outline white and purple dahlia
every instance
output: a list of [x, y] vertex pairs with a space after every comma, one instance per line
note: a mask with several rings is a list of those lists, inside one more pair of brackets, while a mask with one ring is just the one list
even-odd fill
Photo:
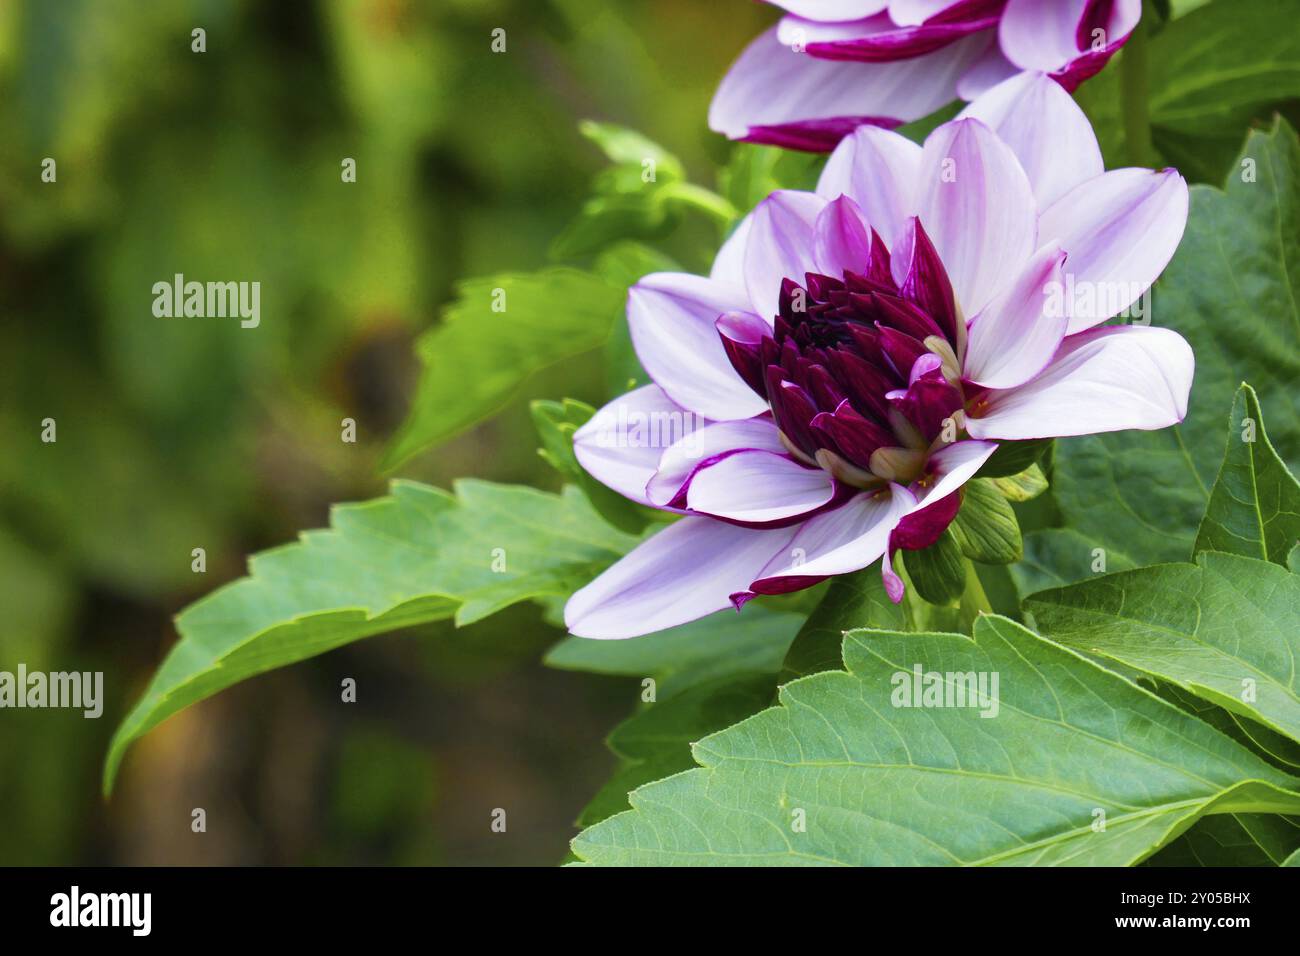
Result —
[[788, 13], [745, 50], [721, 83], [709, 112], [710, 127], [734, 139], [815, 151], [828, 151], [846, 134], [863, 123], [890, 128], [925, 116], [958, 97], [969, 101], [1020, 70], [1046, 73], [1069, 90], [1098, 72], [1131, 35], [1141, 17], [1141, 0], [770, 0]]
[[962, 506], [962, 489], [1003, 442], [1166, 427], [1184, 418], [1193, 372], [1192, 350], [1175, 331], [1136, 324], [1100, 325], [1138, 302], [1170, 260], [1183, 234], [1188, 208], [1187, 184], [1175, 170], [1118, 169], [1106, 173], [1091, 126], [1068, 94], [1048, 75], [1025, 73], [999, 84], [929, 136], [923, 147], [881, 127], [861, 127], [834, 151], [814, 192], [775, 192], [746, 217], [721, 249], [708, 277], [676, 273], [649, 274], [629, 292], [628, 317], [636, 352], [654, 382], [615, 399], [575, 434], [576, 456], [593, 476], [634, 501], [683, 516], [632, 551], [568, 601], [565, 620], [573, 634], [598, 638], [626, 638], [673, 626], [761, 595], [795, 590], [881, 561], [886, 590], [897, 602], [904, 589], [890, 562], [897, 549], [922, 549], [937, 540]]

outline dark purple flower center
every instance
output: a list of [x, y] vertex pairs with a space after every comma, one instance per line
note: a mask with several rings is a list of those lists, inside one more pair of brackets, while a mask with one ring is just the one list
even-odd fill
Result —
[[890, 480], [905, 484], [926, 480], [925, 465], [930, 451], [956, 440], [962, 424], [963, 395], [958, 358], [964, 350], [965, 331], [946, 272], [932, 244], [917, 222], [906, 252], [911, 257], [900, 285], [891, 275], [890, 256], [879, 236], [872, 234], [870, 253], [860, 271], [846, 270], [840, 278], [807, 272], [802, 283], [783, 278], [774, 330], [757, 337], [732, 334], [721, 325], [724, 345], [737, 372], [768, 403], [790, 453], [806, 464], [822, 467], [843, 483], [862, 488], [879, 487]]

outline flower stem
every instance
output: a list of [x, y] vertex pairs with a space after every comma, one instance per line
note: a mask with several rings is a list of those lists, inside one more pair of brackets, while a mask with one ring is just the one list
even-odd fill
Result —
[[706, 188], [688, 182], [680, 181], [663, 186], [662, 196], [704, 213], [715, 219], [721, 226], [726, 227], [739, 215], [738, 210], [724, 197]]
[[1154, 13], [1148, 8], [1126, 43], [1120, 55], [1121, 109], [1129, 161], [1138, 166], [1153, 166], [1156, 162], [1149, 117], [1149, 59], [1148, 50], [1149, 22]]
[[974, 564], [966, 558], [966, 584], [960, 599], [959, 610], [964, 632], [971, 633], [975, 621], [980, 614], [993, 614], [993, 610], [981, 583]]

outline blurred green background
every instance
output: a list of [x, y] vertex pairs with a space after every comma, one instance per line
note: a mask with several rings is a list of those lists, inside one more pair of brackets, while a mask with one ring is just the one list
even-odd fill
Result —
[[[68, 710], [0, 711], [0, 864], [326, 863], [553, 864], [563, 857], [575, 817], [614, 765], [599, 741], [635, 705], [638, 684], [542, 669], [537, 658], [560, 635], [524, 606], [457, 633], [447, 624], [374, 639], [247, 682], [169, 720], [133, 750], [111, 803], [99, 797], [99, 771], [109, 736], [175, 638], [170, 617], [193, 599], [242, 574], [245, 556], [327, 523], [328, 503], [383, 494], [378, 459], [415, 393], [414, 337], [436, 323], [456, 278], [546, 265], [550, 244], [577, 212], [603, 159], [576, 127], [586, 117], [637, 128], [682, 158], [692, 178], [707, 182], [729, 148], [704, 125], [708, 101], [729, 61], [772, 15], [760, 5], [728, 1], [726, 15], [697, 0], [168, 0], [11, 0], [0, 10], [0, 669], [104, 671], [106, 707], [97, 721]], [[538, 458], [526, 398], [570, 396], [598, 404], [608, 396], [596, 357], [538, 377], [504, 415], [406, 464], [398, 473], [445, 486], [462, 474], [556, 488], [558, 479]], [[236, 320], [154, 318], [151, 286], [180, 272], [193, 279], [261, 281], [261, 327], [243, 331]], [[709, 239], [685, 230], [679, 241], [691, 266]], [[358, 703], [339, 702], [342, 678], [357, 678]], [[357, 420], [358, 443], [340, 441], [341, 418]], [[493, 808], [508, 809], [507, 833], [490, 831]], [[57, 443], [40, 442], [42, 419], [57, 420]], [[357, 160], [357, 183], [340, 181], [343, 158]], [[206, 810], [207, 833], [191, 832], [191, 810]], [[206, 549], [207, 573], [190, 570], [194, 547]], [[206, 53], [191, 52], [192, 29], [206, 30]], [[44, 158], [57, 161], [57, 182], [41, 182]], [[506, 30], [506, 53], [491, 52], [494, 29]]]

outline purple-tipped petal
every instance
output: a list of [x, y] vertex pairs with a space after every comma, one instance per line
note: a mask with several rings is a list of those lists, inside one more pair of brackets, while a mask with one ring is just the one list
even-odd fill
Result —
[[1027, 72], [1009, 79], [990, 90], [966, 108], [959, 116], [980, 119], [1012, 149], [1028, 177], [1039, 209], [1044, 209], [1074, 187], [1104, 173], [1102, 155], [1090, 122], [1070, 95], [1056, 82], [1043, 74]]
[[830, 502], [835, 492], [834, 483], [829, 474], [819, 468], [810, 468], [799, 464], [785, 454], [776, 454], [766, 451], [742, 451], [724, 458], [700, 470], [692, 477], [687, 494], [687, 505], [691, 510], [716, 517], [752, 524], [779, 522], [815, 511]]
[[1014, 282], [996, 296], [971, 322], [963, 375], [968, 380], [988, 388], [1005, 389], [1022, 384], [1037, 375], [1052, 359], [1065, 335], [1069, 320], [1062, 267], [1067, 254], [1052, 241], [1034, 254]]
[[973, 437], [1012, 440], [1074, 436], [1130, 429], [1153, 430], [1176, 424], [1184, 419], [1194, 370], [1194, 355], [1185, 340], [1173, 330], [1151, 327], [1103, 327], [1068, 337], [1051, 363], [1039, 376], [1019, 387], [987, 396], [987, 408], [973, 409], [966, 425]]
[[1125, 310], [1154, 282], [1171, 259], [1183, 235], [1187, 219], [1189, 198], [1186, 182], [1175, 169], [1157, 171], [1131, 168], [1110, 171], [1071, 190], [1043, 212], [1038, 225], [1041, 242], [1056, 241], [1068, 254], [1065, 272], [1072, 300], [1069, 334], [1085, 330]]
[[1014, 153], [981, 121], [967, 118], [943, 124], [928, 137], [924, 145], [918, 208], [919, 217], [939, 254], [964, 315], [971, 316], [984, 307], [1008, 275], [1017, 273], [1036, 247], [1037, 207], [1029, 181]]
[[896, 133], [870, 126], [863, 126], [842, 141], [829, 158], [817, 185], [817, 193], [827, 199], [835, 199], [842, 195], [850, 196], [858, 204], [868, 224], [877, 231], [889, 247], [893, 248], [915, 206], [913, 197], [920, 167], [922, 151], [919, 145]]
[[802, 525], [784, 550], [777, 553], [748, 588], [757, 593], [783, 593], [790, 589], [790, 580], [815, 579], [858, 570], [871, 564], [884, 553], [891, 532], [906, 513], [915, 506], [915, 498], [906, 488], [893, 484], [880, 492], [859, 494], [840, 507], [817, 516]]
[[783, 189], [773, 193], [756, 207], [745, 251], [744, 268], [747, 290], [755, 311], [764, 318], [775, 316], [779, 310], [780, 285], [783, 278], [801, 279], [808, 271], [817, 271], [813, 257], [816, 221], [828, 202], [815, 194]]
[[726, 354], [737, 374], [760, 396], [766, 397], [766, 389], [761, 345], [764, 339], [771, 336], [771, 326], [757, 315], [746, 312], [728, 312], [719, 317], [716, 326]]
[[814, 432], [822, 441], [822, 446], [838, 453], [851, 463], [865, 470], [869, 468], [870, 456], [879, 447], [896, 445], [896, 439], [891, 431], [859, 414], [847, 400], [837, 407], [834, 412], [822, 412], [815, 416], [811, 423]]
[[844, 23], [821, 23], [792, 16], [782, 19], [777, 38], [786, 46], [805, 49], [809, 55], [825, 60], [883, 63], [917, 58], [937, 53], [962, 40], [979, 40], [981, 51], [995, 41], [996, 15], [949, 19], [941, 17], [918, 25], [900, 26], [887, 14]]
[[910, 487], [917, 499], [916, 512], [928, 507], [956, 492], [974, 476], [998, 447], [996, 442], [976, 440], [966, 440], [952, 444], [933, 453], [927, 463], [925, 476]]
[[644, 500], [656, 507], [685, 508], [685, 494], [692, 476], [703, 467], [726, 455], [748, 450], [758, 450], [781, 454], [786, 451], [779, 438], [777, 429], [769, 415], [747, 420], [711, 423], [686, 436], [663, 451], [652, 476], [643, 487]]
[[[688, 439], [709, 423], [676, 404], [656, 385], [647, 385], [620, 396], [602, 408], [574, 433], [574, 452], [581, 466], [599, 481], [628, 498], [644, 504], [651, 504], [646, 495], [646, 484], [655, 473], [666, 448], [675, 440]], [[676, 428], [682, 431], [665, 442], [664, 437], [672, 434]]]
[[[998, 38], [1003, 53], [1021, 69], [1053, 73], [1067, 70], [1076, 60], [1093, 56], [1094, 44], [1097, 54], [1111, 55], [1125, 41], [1140, 19], [1142, 0], [1116, 0], [1108, 5], [1110, 12], [1104, 23], [1085, 21], [1085, 17], [1094, 17], [1100, 5], [1094, 0], [1009, 0], [999, 25]], [[1102, 32], [1094, 36], [1093, 29], [1098, 29]]]
[[601, 639], [621, 639], [650, 633], [694, 620], [732, 605], [730, 595], [744, 590], [759, 570], [771, 561], [773, 555], [786, 552], [794, 529], [750, 529], [709, 518], [693, 516], [681, 519], [643, 543], [570, 598], [565, 609], [565, 621], [570, 632], [578, 636]]
[[715, 322], [722, 313], [749, 310], [748, 298], [741, 288], [702, 277], [680, 273], [655, 273], [642, 278], [628, 293], [628, 320], [635, 351], [652, 379], [678, 404], [713, 420], [747, 419], [765, 411], [765, 404], [734, 371], [718, 335]]
[[924, 504], [918, 504], [917, 509], [904, 516], [890, 536], [889, 551], [906, 550], [921, 550], [932, 545], [940, 538], [956, 516], [962, 503], [961, 495], [949, 494]]
[[957, 79], [985, 49], [986, 39], [978, 36], [962, 39], [935, 53], [895, 63], [837, 63], [798, 53], [779, 43], [774, 26], [747, 47], [719, 85], [709, 109], [709, 127], [732, 138], [813, 151], [830, 151], [846, 135], [862, 124], [892, 127], [927, 115], [952, 100]]
[[954, 288], [939, 253], [922, 224], [915, 218], [909, 218], [891, 259], [891, 267], [902, 297], [918, 306], [938, 323], [940, 332], [951, 342], [955, 341], [958, 318]]
[[819, 214], [814, 225], [814, 258], [818, 271], [829, 276], [838, 276], [847, 271], [866, 274], [871, 264], [872, 242], [870, 227], [866, 224], [862, 211], [851, 197], [842, 195], [825, 206]]

